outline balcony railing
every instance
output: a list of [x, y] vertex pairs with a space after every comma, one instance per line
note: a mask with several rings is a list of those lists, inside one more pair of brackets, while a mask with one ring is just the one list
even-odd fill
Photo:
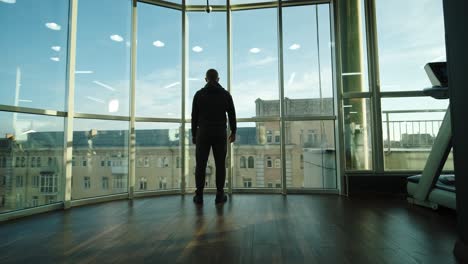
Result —
[[[386, 151], [405, 150], [410, 149], [413, 151], [429, 151], [436, 137], [442, 122], [442, 118], [433, 118], [434, 113], [445, 113], [447, 109], [432, 109], [430, 110], [409, 110], [387, 111], [382, 111], [383, 117], [383, 133], [384, 147]], [[428, 119], [422, 119], [422, 116], [428, 116]], [[397, 115], [396, 119], [391, 117]], [[404, 118], [400, 118], [403, 114]]]

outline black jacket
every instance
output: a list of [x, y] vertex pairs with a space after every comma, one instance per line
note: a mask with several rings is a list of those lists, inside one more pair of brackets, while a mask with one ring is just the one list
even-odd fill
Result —
[[193, 99], [191, 119], [192, 129], [192, 137], [195, 138], [197, 134], [198, 127], [221, 127], [226, 128], [227, 119], [226, 118], [226, 111], [229, 119], [229, 126], [232, 134], [235, 134], [237, 129], [235, 109], [232, 97], [229, 92], [224, 89], [221, 85], [216, 82], [208, 82], [205, 87], [196, 92]]

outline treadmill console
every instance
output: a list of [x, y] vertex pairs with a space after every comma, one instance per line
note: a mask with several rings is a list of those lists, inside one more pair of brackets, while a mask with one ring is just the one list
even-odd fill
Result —
[[449, 98], [448, 91], [448, 84], [447, 63], [445, 62], [435, 62], [426, 64], [424, 68], [428, 76], [433, 87], [431, 88], [427, 88], [423, 90], [424, 94], [425, 94], [437, 99], [445, 99]]

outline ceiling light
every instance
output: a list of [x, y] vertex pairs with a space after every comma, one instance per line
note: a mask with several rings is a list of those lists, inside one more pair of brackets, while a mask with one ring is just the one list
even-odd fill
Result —
[[193, 51], [198, 53], [203, 51], [203, 48], [199, 46], [196, 46], [192, 48]]
[[50, 60], [58, 62], [59, 61], [61, 60], [57, 57], [51, 57]]
[[153, 44], [154, 46], [159, 47], [164, 47], [165, 45], [165, 43], [161, 41], [157, 40], [158, 41], [154, 41]]
[[61, 48], [60, 46], [52, 46], [51, 49], [58, 52], [62, 49]]
[[93, 71], [89, 70], [77, 70], [76, 69], [75, 74], [90, 74], [94, 73]]
[[15, 4], [16, 2], [16, 0], [0, 0], [0, 2], [3, 2], [9, 4]]
[[20, 102], [31, 103], [32, 101], [33, 100], [25, 99], [19, 99], [18, 101]]
[[93, 101], [104, 104], [105, 103], [104, 100], [90, 96], [87, 96], [86, 98]]
[[121, 42], [123, 41], [123, 37], [119, 35], [115, 34], [116, 35], [112, 35], [111, 34], [110, 39], [117, 42]]
[[298, 44], [295, 43], [293, 44], [288, 48], [291, 50], [296, 50], [300, 48], [301, 46]]
[[108, 85], [101, 82], [95, 80], [95, 81], [92, 82], [94, 83], [111, 91], [115, 91], [115, 88], [112, 87]]
[[56, 30], [57, 31], [61, 29], [61, 26], [53, 22], [49, 22], [45, 24], [46, 27], [52, 30]]
[[20, 134], [23, 135], [31, 133], [37, 133], [35, 132], [37, 131], [30, 129], [22, 133]]
[[108, 107], [108, 111], [111, 113], [113, 113], [118, 112], [119, 108], [119, 101], [117, 99], [113, 99], [109, 101]]
[[258, 48], [252, 48], [249, 50], [250, 52], [255, 54], [260, 52], [261, 50]]

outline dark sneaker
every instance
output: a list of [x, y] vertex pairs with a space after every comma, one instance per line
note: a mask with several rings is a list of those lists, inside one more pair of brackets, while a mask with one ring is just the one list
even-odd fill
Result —
[[227, 201], [227, 195], [223, 193], [221, 194], [216, 194], [215, 203], [215, 204], [219, 204], [224, 203]]
[[193, 198], [193, 202], [196, 204], [203, 204], [203, 196], [198, 194], [196, 194]]

